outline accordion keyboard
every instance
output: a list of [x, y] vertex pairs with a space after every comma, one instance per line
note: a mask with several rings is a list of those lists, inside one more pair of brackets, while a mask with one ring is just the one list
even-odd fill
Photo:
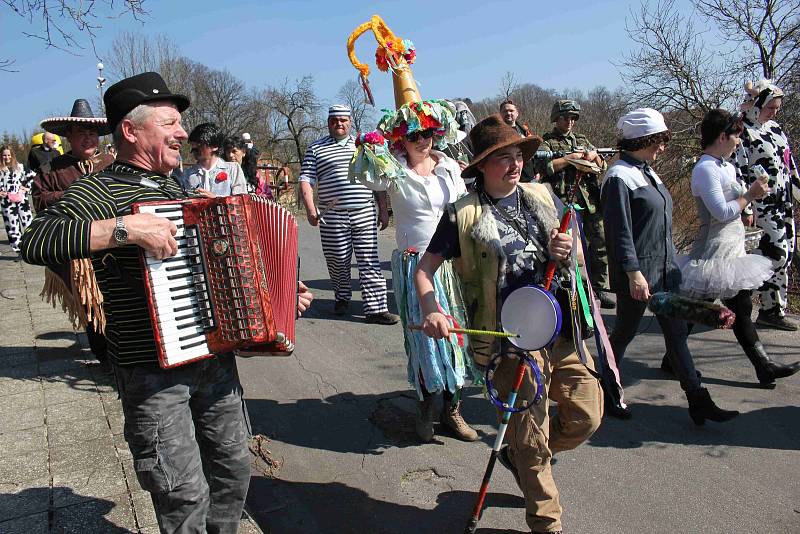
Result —
[[140, 212], [149, 213], [172, 220], [178, 228], [175, 238], [178, 244], [178, 252], [175, 256], [161, 260], [154, 258], [149, 252], [144, 255], [152, 282], [153, 305], [158, 316], [165, 355], [170, 362], [186, 361], [206, 355], [210, 352], [206, 339], [206, 330], [213, 328], [215, 323], [202, 257], [202, 250], [196, 226], [184, 227], [181, 205], [177, 203], [175, 205], [163, 204], [141, 207]]

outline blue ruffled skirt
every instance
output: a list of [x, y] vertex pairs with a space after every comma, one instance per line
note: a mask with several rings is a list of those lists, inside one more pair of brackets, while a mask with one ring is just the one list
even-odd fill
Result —
[[[413, 275], [419, 259], [419, 254], [414, 252], [394, 250], [392, 258], [394, 293], [403, 327], [405, 351], [408, 357], [408, 382], [413, 385], [420, 400], [422, 400], [422, 386], [428, 393], [436, 393], [445, 390], [454, 393], [464, 385], [465, 380], [471, 378], [478, 384], [481, 374], [473, 372], [473, 364], [467, 350], [468, 346], [467, 336], [453, 334], [447, 339], [436, 340], [427, 336], [421, 331], [408, 329], [408, 324], [422, 324], [424, 320], [419, 301], [413, 282]], [[462, 327], [466, 327], [466, 316], [459, 284], [450, 261], [445, 261], [434, 276], [434, 285], [437, 301], [443, 313], [452, 317], [454, 322]]]

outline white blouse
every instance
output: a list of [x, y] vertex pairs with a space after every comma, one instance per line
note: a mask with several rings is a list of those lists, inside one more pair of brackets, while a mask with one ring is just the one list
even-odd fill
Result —
[[441, 152], [432, 149], [431, 153], [438, 161], [433, 170], [433, 176], [423, 177], [409, 169], [404, 155], [396, 155], [397, 159], [403, 166], [408, 176], [401, 181], [394, 182], [384, 179], [377, 183], [361, 183], [373, 190], [388, 192], [393, 210], [396, 233], [396, 245], [399, 250], [414, 249], [421, 253], [426, 250], [429, 242], [447, 205], [467, 192], [457, 162]]

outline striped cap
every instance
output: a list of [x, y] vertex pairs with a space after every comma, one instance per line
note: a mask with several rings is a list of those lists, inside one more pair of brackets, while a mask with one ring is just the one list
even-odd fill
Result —
[[328, 117], [351, 117], [351, 109], [348, 105], [337, 104], [329, 107], [328, 113]]

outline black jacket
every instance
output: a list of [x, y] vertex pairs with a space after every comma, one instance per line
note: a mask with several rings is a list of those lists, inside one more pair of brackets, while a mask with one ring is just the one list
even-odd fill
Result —
[[650, 286], [650, 292], [678, 290], [682, 276], [676, 262], [676, 254], [672, 237], [672, 200], [669, 191], [653, 172], [651, 177], [644, 173], [644, 164], [623, 153], [620, 159], [608, 169], [604, 178], [601, 195], [608, 258], [610, 286], [614, 292], [629, 294], [629, 282], [626, 272], [641, 271]]

